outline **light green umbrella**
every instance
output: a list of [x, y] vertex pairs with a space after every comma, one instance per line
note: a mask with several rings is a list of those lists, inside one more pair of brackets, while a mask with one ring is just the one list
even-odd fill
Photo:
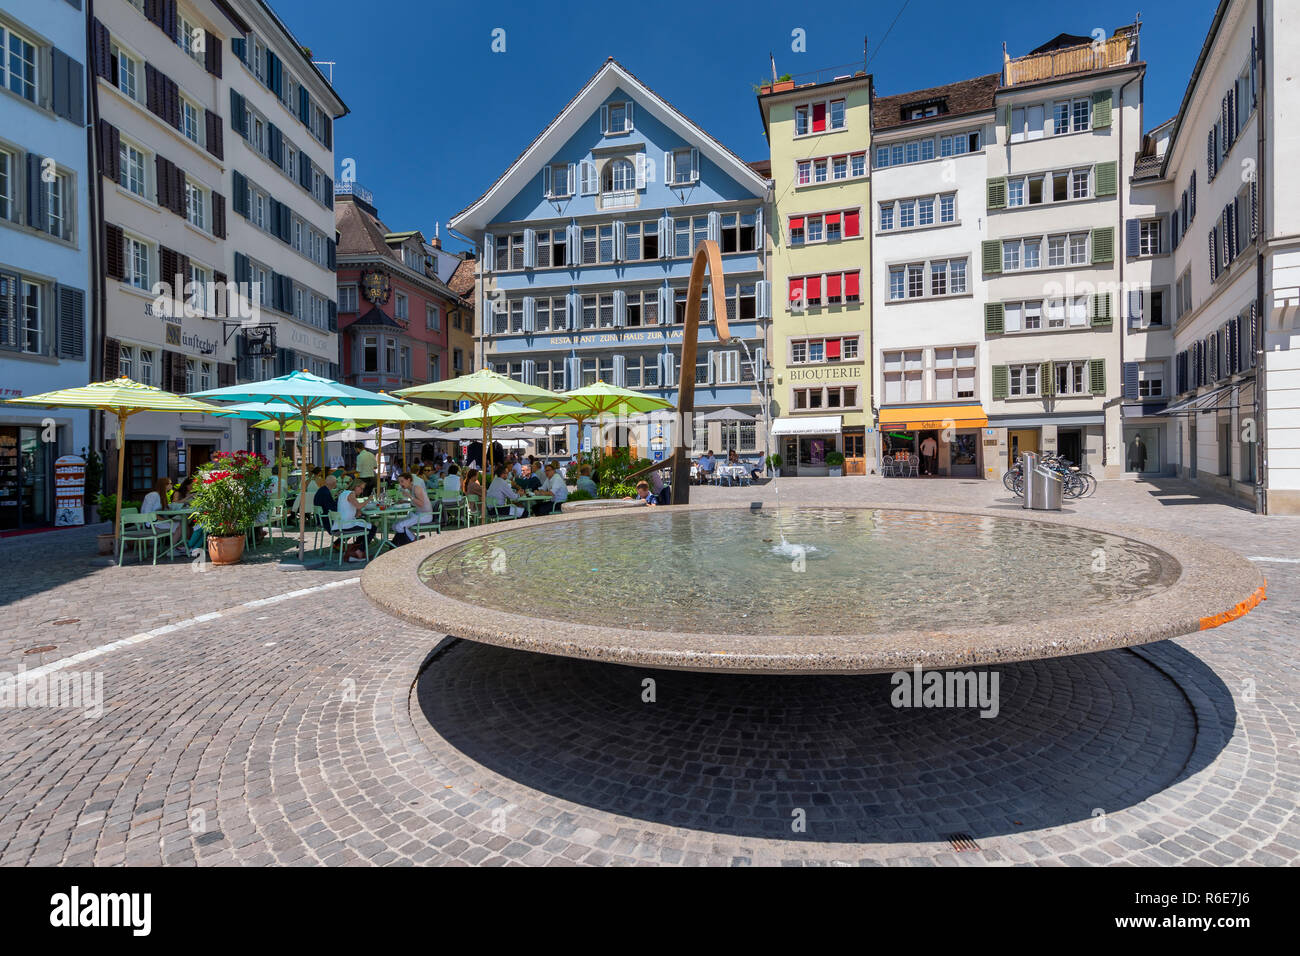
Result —
[[50, 408], [82, 408], [113, 412], [118, 417], [116, 508], [114, 523], [114, 537], [119, 533], [122, 503], [124, 495], [123, 482], [125, 451], [125, 427], [128, 416], [145, 411], [165, 411], [215, 413], [217, 407], [136, 382], [124, 376], [118, 379], [7, 400], [11, 404]]
[[581, 466], [582, 430], [588, 420], [611, 416], [624, 417], [672, 408], [673, 404], [665, 399], [598, 381], [592, 384], [562, 393], [558, 396], [559, 400], [552, 404], [542, 405], [544, 418], [573, 418], [578, 427], [577, 465]]
[[[476, 419], [481, 425], [486, 460], [490, 454], [489, 435], [489, 410], [493, 403], [513, 401], [534, 404], [550, 404], [559, 400], [559, 395], [546, 389], [514, 380], [488, 369], [480, 370], [442, 382], [424, 384], [398, 390], [397, 395], [434, 400], [471, 401], [476, 407], [455, 414], [461, 415], [471, 411], [477, 411]], [[482, 518], [486, 524], [486, 494], [482, 506]]]
[[[383, 444], [383, 428], [385, 424], [397, 424], [401, 437], [401, 447], [403, 470], [407, 468], [405, 441], [405, 429], [408, 423], [438, 424], [446, 417], [447, 412], [416, 403], [400, 400], [400, 405], [378, 405], [342, 406], [336, 410], [322, 411], [324, 415], [336, 414], [341, 417], [345, 416], [353, 422], [377, 425], [377, 440], [381, 448]], [[379, 484], [382, 488], [382, 471], [379, 476]], [[380, 395], [389, 394], [381, 390]]]
[[[401, 399], [360, 389], [312, 374], [304, 370], [294, 372], [264, 381], [225, 387], [193, 394], [204, 399], [221, 399], [234, 402], [277, 402], [291, 406], [298, 411], [303, 429], [307, 429], [312, 413], [324, 408], [346, 405], [401, 404]], [[306, 495], [300, 495], [299, 520], [299, 562], [305, 559]]]
[[[308, 429], [319, 436], [322, 465], [326, 462], [326, 433], [343, 430], [349, 427], [349, 422], [314, 416], [308, 418]], [[275, 430], [279, 433], [299, 433], [302, 429], [302, 423], [300, 418], [285, 419], [273, 418], [255, 423], [252, 427], [268, 430]], [[306, 462], [304, 453], [302, 464], [305, 466]], [[250, 407], [258, 403], [251, 403]]]

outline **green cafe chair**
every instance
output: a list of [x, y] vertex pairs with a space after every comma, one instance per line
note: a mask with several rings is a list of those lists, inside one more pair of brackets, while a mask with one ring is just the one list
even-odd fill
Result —
[[142, 562], [145, 545], [152, 545], [152, 564], [156, 566], [159, 539], [166, 542], [169, 559], [171, 555], [171, 528], [156, 528], [157, 512], [141, 513], [128, 513], [124, 510], [119, 535], [119, 566], [123, 565], [125, 545], [129, 542], [133, 545], [138, 559]]
[[365, 528], [354, 528], [343, 530], [337, 530], [340, 522], [340, 517], [338, 511], [331, 511], [328, 515], [328, 523], [332, 535], [338, 538], [339, 546], [338, 564], [341, 568], [346, 550], [346, 543], [359, 537], [363, 539], [367, 562], [369, 558], [369, 530]]

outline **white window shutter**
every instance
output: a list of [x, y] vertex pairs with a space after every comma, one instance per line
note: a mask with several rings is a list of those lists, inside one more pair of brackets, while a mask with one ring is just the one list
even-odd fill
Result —
[[616, 327], [626, 327], [627, 323], [627, 311], [626, 294], [624, 290], [616, 290], [614, 293], [614, 322]]
[[576, 165], [570, 162], [567, 166], [567, 183], [564, 195], [569, 196], [574, 195], [576, 182]]
[[691, 167], [690, 182], [697, 182], [699, 179], [700, 170], [699, 157], [699, 152], [697, 148], [691, 148]]
[[770, 280], [759, 280], [756, 284], [756, 314], [758, 318], [771, 318], [771, 284]]
[[765, 381], [765, 348], [761, 346], [754, 349], [753, 354], [755, 367], [755, 375], [756, 381], [761, 383]]
[[566, 265], [572, 266], [580, 263], [581, 256], [579, 231], [576, 225], [571, 224], [566, 227]]
[[551, 167], [548, 165], [543, 167], [542, 176], [543, 197], [549, 199], [552, 195]]
[[625, 387], [625, 357], [621, 355], [615, 355], [613, 359], [613, 380], [612, 384], [616, 387]]
[[[535, 360], [525, 359], [522, 363], [523, 380], [525, 384], [531, 385], [535, 384], [536, 378], [535, 372], [536, 370], [536, 364]], [[531, 299], [525, 301], [531, 302]]]
[[715, 242], [720, 242], [721, 216], [720, 212], [715, 210], [708, 213], [707, 238]]
[[626, 226], [624, 222], [620, 220], [614, 223], [614, 261], [623, 261], [626, 250]]
[[671, 324], [673, 303], [671, 288], [666, 281], [658, 291], [659, 309], [659, 315], [658, 320], [660, 324], [666, 325]]
[[531, 228], [525, 228], [524, 233], [524, 249], [523, 262], [524, 268], [530, 269], [535, 267], [536, 240], [535, 235], [535, 230]]
[[665, 151], [664, 155], [663, 170], [663, 184], [670, 185], [673, 181], [673, 153], [670, 151]]
[[766, 242], [764, 208], [763, 206], [759, 206], [756, 211], [755, 238], [756, 247], [759, 251], [765, 249]]
[[492, 233], [484, 233], [482, 267], [484, 272], [490, 272], [495, 271], [495, 239]]
[[523, 332], [532, 334], [535, 330], [535, 298], [531, 296], [526, 296], [523, 301]]
[[641, 190], [646, 188], [646, 156], [644, 152], [638, 152], [635, 156], [635, 189]]
[[609, 131], [608, 126], [608, 120], [609, 112], [608, 105], [602, 105], [600, 108], [600, 130], [602, 135], [607, 135]]
[[594, 164], [587, 160], [582, 160], [579, 164], [579, 177], [580, 191], [582, 195], [591, 195], [594, 191], [591, 187], [593, 176], [591, 175]]
[[666, 211], [659, 221], [660, 232], [659, 241], [660, 257], [665, 259], [673, 257], [673, 219]]
[[573, 330], [578, 327], [578, 322], [581, 305], [578, 293], [570, 291], [566, 296], [567, 305], [566, 312], [566, 329]]
[[630, 100], [625, 103], [625, 129], [630, 132], [634, 130], [633, 111], [634, 103]]
[[704, 321], [710, 324], [714, 322], [714, 304], [710, 286], [704, 289], [703, 303], [705, 306], [705, 313], [702, 317]]
[[670, 350], [664, 354], [664, 376], [666, 387], [675, 387], [676, 383], [676, 371], [675, 356]]
[[575, 388], [580, 384], [578, 363], [578, 358], [565, 358], [565, 368], [566, 390], [571, 390]]
[[710, 351], [707, 355], [705, 385], [712, 385], [717, 381], [718, 377], [715, 373], [715, 368], [718, 363], [723, 357], [723, 353], [716, 351]]
[[1140, 327], [1142, 316], [1142, 293], [1141, 289], [1131, 289], [1128, 293], [1128, 302], [1129, 328], [1135, 328]]

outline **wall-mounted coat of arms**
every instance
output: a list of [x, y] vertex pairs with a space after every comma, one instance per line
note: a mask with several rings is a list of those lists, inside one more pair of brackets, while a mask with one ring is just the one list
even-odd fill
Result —
[[377, 305], [381, 306], [387, 303], [391, 294], [390, 278], [387, 274], [379, 271], [371, 271], [363, 274], [361, 278], [362, 291], [366, 299]]

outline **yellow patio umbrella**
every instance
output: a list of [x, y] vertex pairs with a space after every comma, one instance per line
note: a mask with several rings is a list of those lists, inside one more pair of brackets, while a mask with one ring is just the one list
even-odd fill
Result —
[[124, 446], [126, 421], [132, 415], [146, 411], [216, 413], [218, 407], [171, 393], [155, 387], [136, 382], [124, 376], [118, 379], [7, 400], [9, 404], [49, 408], [79, 408], [99, 410], [114, 413], [118, 418], [117, 457], [116, 511], [114, 522], [114, 537], [119, 533], [122, 505], [125, 450]]
[[[317, 433], [320, 443], [322, 465], [325, 465], [325, 457], [326, 433], [335, 431], [344, 430], [350, 427], [350, 422], [315, 416], [309, 416], [307, 424], [308, 431]], [[303, 426], [300, 417], [286, 420], [270, 419], [257, 422], [251, 427], [267, 430], [276, 430], [280, 432], [296, 433], [301, 431]], [[306, 465], [306, 459], [304, 454], [302, 464]]]
[[[468, 401], [472, 406], [444, 420], [478, 421], [481, 425], [486, 460], [490, 453], [489, 436], [489, 410], [493, 403], [518, 402], [532, 405], [551, 404], [559, 400], [559, 396], [547, 389], [513, 380], [489, 369], [480, 370], [445, 381], [414, 386], [398, 390], [396, 394], [407, 397], [437, 400]], [[474, 412], [472, 419], [455, 419], [455, 415], [463, 415]], [[486, 524], [486, 495], [482, 507], [482, 518]], [[534, 411], [533, 419], [539, 415]]]

